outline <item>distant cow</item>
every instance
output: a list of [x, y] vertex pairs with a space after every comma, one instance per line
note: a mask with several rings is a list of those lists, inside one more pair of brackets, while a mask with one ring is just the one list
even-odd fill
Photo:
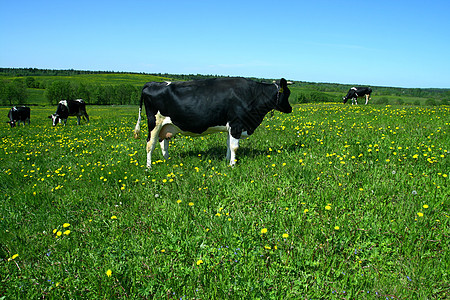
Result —
[[64, 122], [64, 125], [66, 125], [67, 119], [70, 116], [77, 116], [77, 124], [80, 125], [81, 115], [89, 123], [89, 117], [86, 111], [86, 106], [85, 102], [81, 99], [75, 100], [61, 100], [58, 104], [57, 109], [55, 113], [49, 116], [50, 119], [52, 119], [52, 125], [55, 126], [62, 121]]
[[343, 99], [343, 100], [344, 105], [350, 98], [352, 101], [352, 105], [355, 104], [357, 105], [357, 98], [365, 96], [366, 100], [365, 104], [367, 105], [371, 94], [372, 93], [372, 89], [369, 87], [352, 87], [348, 92], [346, 96]]
[[9, 110], [8, 115], [9, 121], [6, 122], [9, 123], [11, 127], [15, 127], [17, 122], [20, 125], [21, 120], [25, 126], [25, 121], [27, 121], [29, 125], [30, 123], [30, 108], [25, 106], [19, 107], [14, 106]]
[[143, 88], [140, 102], [139, 115], [135, 130], [135, 138], [139, 138], [142, 104], [144, 103], [148, 122], [147, 153], [147, 167], [151, 169], [151, 155], [159, 138], [163, 156], [168, 159], [168, 139], [179, 133], [183, 135], [198, 136], [219, 132], [228, 132], [227, 145], [227, 157], [230, 161], [230, 165], [235, 165], [236, 151], [239, 146], [239, 139], [247, 137], [252, 134], [262, 121], [265, 115], [273, 109], [286, 113], [292, 113], [292, 108], [288, 101], [290, 91], [284, 78], [279, 83], [269, 84], [256, 82], [242, 78], [219, 78], [184, 82], [165, 83], [149, 82]]

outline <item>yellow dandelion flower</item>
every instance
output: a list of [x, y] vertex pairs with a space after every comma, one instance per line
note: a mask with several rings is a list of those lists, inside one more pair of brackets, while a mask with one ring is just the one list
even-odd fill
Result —
[[61, 230], [60, 232], [59, 230], [56, 234], [57, 236], [61, 236], [62, 234]]
[[62, 233], [65, 235], [69, 235], [71, 231], [69, 230], [67, 230]]
[[267, 231], [267, 228], [263, 228], [261, 231], [261, 234], [263, 234], [267, 233], [268, 229]]
[[423, 208], [427, 209], [429, 206], [425, 204], [424, 206], [423, 204]]
[[110, 219], [116, 219], [118, 218], [114, 215], [110, 217], [112, 218]]
[[326, 205], [328, 206], [325, 206], [326, 211], [327, 210], [331, 210], [331, 206], [330, 205]]
[[68, 223], [64, 223], [63, 226], [65, 228], [69, 227], [71, 225]]
[[423, 217], [424, 215], [422, 212], [418, 212], [417, 214], [419, 217]]
[[197, 266], [204, 263], [203, 262], [202, 260], [201, 260], [199, 260], [196, 262]]
[[189, 202], [189, 206], [193, 206], [195, 204], [193, 202]]
[[177, 202], [179, 205], [182, 201], [183, 200], [177, 200]]
[[263, 247], [267, 250], [271, 250], [271, 247], [267, 245]]
[[54, 228], [53, 233], [56, 234], [57, 230], [56, 228], [55, 230]]
[[339, 226], [335, 226], [334, 228], [335, 230], [339, 230], [341, 228]]
[[306, 214], [309, 210], [308, 209], [304, 209], [304, 213]]
[[112, 272], [109, 268], [106, 272], [106, 274], [109, 278], [110, 276], [111, 278]]
[[11, 258], [8, 259], [8, 261], [16, 259], [19, 255], [18, 254], [14, 254]]
[[289, 234], [285, 233], [281, 236], [284, 238], [288, 238], [289, 236]]

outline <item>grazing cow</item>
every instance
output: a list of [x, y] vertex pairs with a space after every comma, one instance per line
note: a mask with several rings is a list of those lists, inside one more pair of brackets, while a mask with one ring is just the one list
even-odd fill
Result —
[[70, 116], [77, 116], [77, 124], [80, 125], [81, 115], [89, 123], [89, 117], [86, 111], [86, 106], [85, 102], [81, 99], [75, 100], [61, 100], [58, 104], [57, 109], [55, 113], [49, 116], [50, 119], [52, 119], [52, 125], [55, 126], [62, 121], [64, 122], [64, 125], [66, 125], [67, 119]]
[[143, 101], [145, 106], [148, 124], [147, 151], [147, 168], [151, 168], [151, 155], [159, 138], [164, 158], [168, 159], [168, 139], [179, 133], [183, 135], [198, 136], [219, 132], [228, 132], [227, 145], [227, 157], [230, 161], [231, 166], [235, 165], [236, 154], [239, 144], [239, 139], [247, 137], [252, 134], [262, 121], [265, 115], [273, 109], [286, 113], [292, 113], [292, 108], [287, 100], [290, 94], [287, 81], [283, 78], [279, 83], [270, 84], [260, 83], [243, 78], [218, 78], [212, 79], [183, 82], [148, 82], [143, 88], [141, 96], [138, 120], [134, 132], [135, 139], [139, 137], [142, 106]]
[[25, 126], [25, 121], [27, 121], [29, 125], [30, 123], [30, 108], [25, 106], [19, 107], [13, 106], [8, 113], [9, 122], [8, 120], [7, 123], [9, 123], [11, 127], [15, 127], [17, 122], [20, 125], [21, 120]]
[[352, 105], [355, 104], [357, 105], [357, 98], [365, 96], [366, 100], [365, 104], [367, 105], [371, 94], [372, 93], [372, 89], [369, 87], [352, 87], [348, 92], [346, 96], [344, 98], [343, 96], [343, 101], [344, 105], [350, 98], [352, 101]]

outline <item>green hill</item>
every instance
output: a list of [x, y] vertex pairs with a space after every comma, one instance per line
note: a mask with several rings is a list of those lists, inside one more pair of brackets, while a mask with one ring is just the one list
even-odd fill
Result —
[[[192, 75], [128, 73], [101, 71], [57, 70], [0, 68], [0, 105], [6, 106], [19, 104], [38, 105], [56, 104], [57, 99], [47, 99], [46, 90], [51, 89], [63, 89], [59, 94], [61, 99], [84, 98], [88, 104], [136, 104], [139, 100], [140, 90], [145, 83], [151, 81], [168, 81], [189, 80], [222, 77], [215, 75]], [[450, 98], [450, 89], [427, 89], [388, 87], [380, 87], [372, 86], [373, 91], [371, 104], [430, 105], [448, 104]], [[318, 83], [297, 81], [290, 86], [291, 92], [290, 103], [333, 102], [341, 102], [342, 98], [353, 85], [330, 83]], [[272, 79], [251, 78], [258, 81], [272, 82]]]

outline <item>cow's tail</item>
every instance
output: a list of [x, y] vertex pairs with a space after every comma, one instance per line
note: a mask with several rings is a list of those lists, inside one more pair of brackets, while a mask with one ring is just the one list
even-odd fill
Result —
[[139, 138], [140, 130], [141, 114], [142, 110], [143, 98], [144, 95], [142, 94], [140, 99], [139, 112], [138, 118], [134, 131], [134, 138], [137, 139]]

